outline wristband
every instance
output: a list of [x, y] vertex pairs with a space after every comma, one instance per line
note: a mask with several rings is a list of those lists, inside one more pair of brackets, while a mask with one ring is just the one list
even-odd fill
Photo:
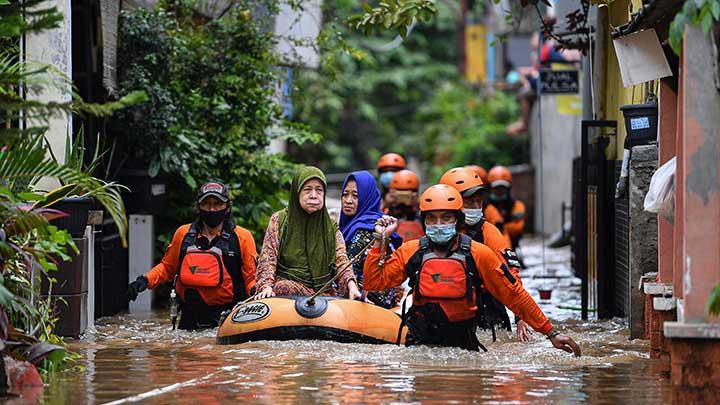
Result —
[[554, 329], [547, 335], [547, 339], [550, 340], [555, 337], [561, 334], [560, 332]]

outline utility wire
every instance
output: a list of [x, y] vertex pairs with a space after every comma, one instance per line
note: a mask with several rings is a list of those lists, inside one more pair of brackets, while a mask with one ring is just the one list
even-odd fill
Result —
[[544, 23], [542, 15], [539, 6], [539, 2], [536, 2], [535, 6], [538, 16], [539, 21], [538, 44], [537, 56], [538, 62], [537, 96], [538, 118], [539, 172], [540, 178], [539, 177], [540, 188], [539, 192], [540, 210], [540, 227], [542, 242], [541, 241], [542, 263], [542, 274], [544, 277], [546, 270], [545, 239], [544, 191], [543, 150], [543, 139], [542, 135], [543, 131], [542, 116], [542, 54]]

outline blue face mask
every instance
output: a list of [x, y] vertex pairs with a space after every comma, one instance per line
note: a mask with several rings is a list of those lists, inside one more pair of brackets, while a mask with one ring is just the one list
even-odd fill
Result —
[[393, 177], [395, 173], [393, 172], [385, 172], [380, 175], [379, 179], [382, 186], [387, 189], [388, 188]]
[[475, 225], [480, 222], [483, 218], [483, 212], [482, 208], [474, 209], [465, 208], [464, 210], [465, 216], [465, 220], [466, 224], [471, 226]]
[[456, 234], [456, 223], [450, 224], [428, 225], [427, 224], [425, 233], [432, 242], [441, 245], [448, 243]]

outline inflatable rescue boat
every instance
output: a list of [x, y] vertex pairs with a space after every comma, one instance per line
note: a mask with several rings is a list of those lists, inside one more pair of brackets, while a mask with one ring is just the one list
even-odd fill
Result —
[[273, 297], [239, 304], [221, 319], [217, 334], [217, 344], [236, 344], [250, 341], [311, 339], [336, 341], [345, 343], [404, 344], [407, 329], [403, 329], [398, 343], [398, 336], [401, 320], [397, 313], [374, 305], [354, 300], [325, 297], [318, 297], [311, 301], [306, 297]]

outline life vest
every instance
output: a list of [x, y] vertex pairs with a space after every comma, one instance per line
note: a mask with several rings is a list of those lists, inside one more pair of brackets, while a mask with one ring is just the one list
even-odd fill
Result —
[[421, 238], [425, 236], [423, 228], [420, 222], [416, 221], [408, 220], [400, 220], [398, 224], [397, 234], [401, 236], [404, 242], [412, 240], [416, 240]]
[[[468, 235], [459, 234], [459, 248], [447, 257], [439, 257], [431, 250], [429, 241], [426, 236], [419, 240], [419, 249], [407, 263], [406, 268], [413, 294], [413, 305], [421, 306], [430, 303], [436, 304], [440, 306], [450, 322], [458, 322], [477, 317], [479, 326], [484, 329], [494, 329], [495, 325], [500, 324], [504, 329], [511, 330], [509, 318], [503, 304], [493, 297], [484, 287], [471, 252], [472, 239]], [[512, 278], [511, 283], [516, 282], [505, 266], [506, 277]]]
[[198, 231], [197, 224], [193, 223], [190, 229], [183, 239], [180, 252], [178, 274], [176, 289], [181, 300], [185, 301], [185, 294], [187, 290], [192, 289], [197, 291], [204, 302], [210, 306], [216, 306], [229, 304], [245, 298], [245, 290], [241, 267], [242, 262], [238, 238], [234, 231], [234, 225], [230, 224], [224, 227], [220, 235], [213, 240], [211, 246], [207, 249], [202, 249], [196, 245]]
[[[429, 247], [429, 240], [424, 237], [420, 239], [420, 248], [409, 261], [406, 269], [413, 293], [413, 305], [421, 306], [433, 303], [440, 306], [450, 322], [458, 322], [473, 318], [477, 312], [475, 287], [478, 279], [474, 266], [468, 264], [474, 261], [469, 253], [471, 239], [465, 235], [460, 235], [460, 248], [446, 257], [441, 257], [435, 254]], [[464, 254], [466, 249], [468, 254]]]

